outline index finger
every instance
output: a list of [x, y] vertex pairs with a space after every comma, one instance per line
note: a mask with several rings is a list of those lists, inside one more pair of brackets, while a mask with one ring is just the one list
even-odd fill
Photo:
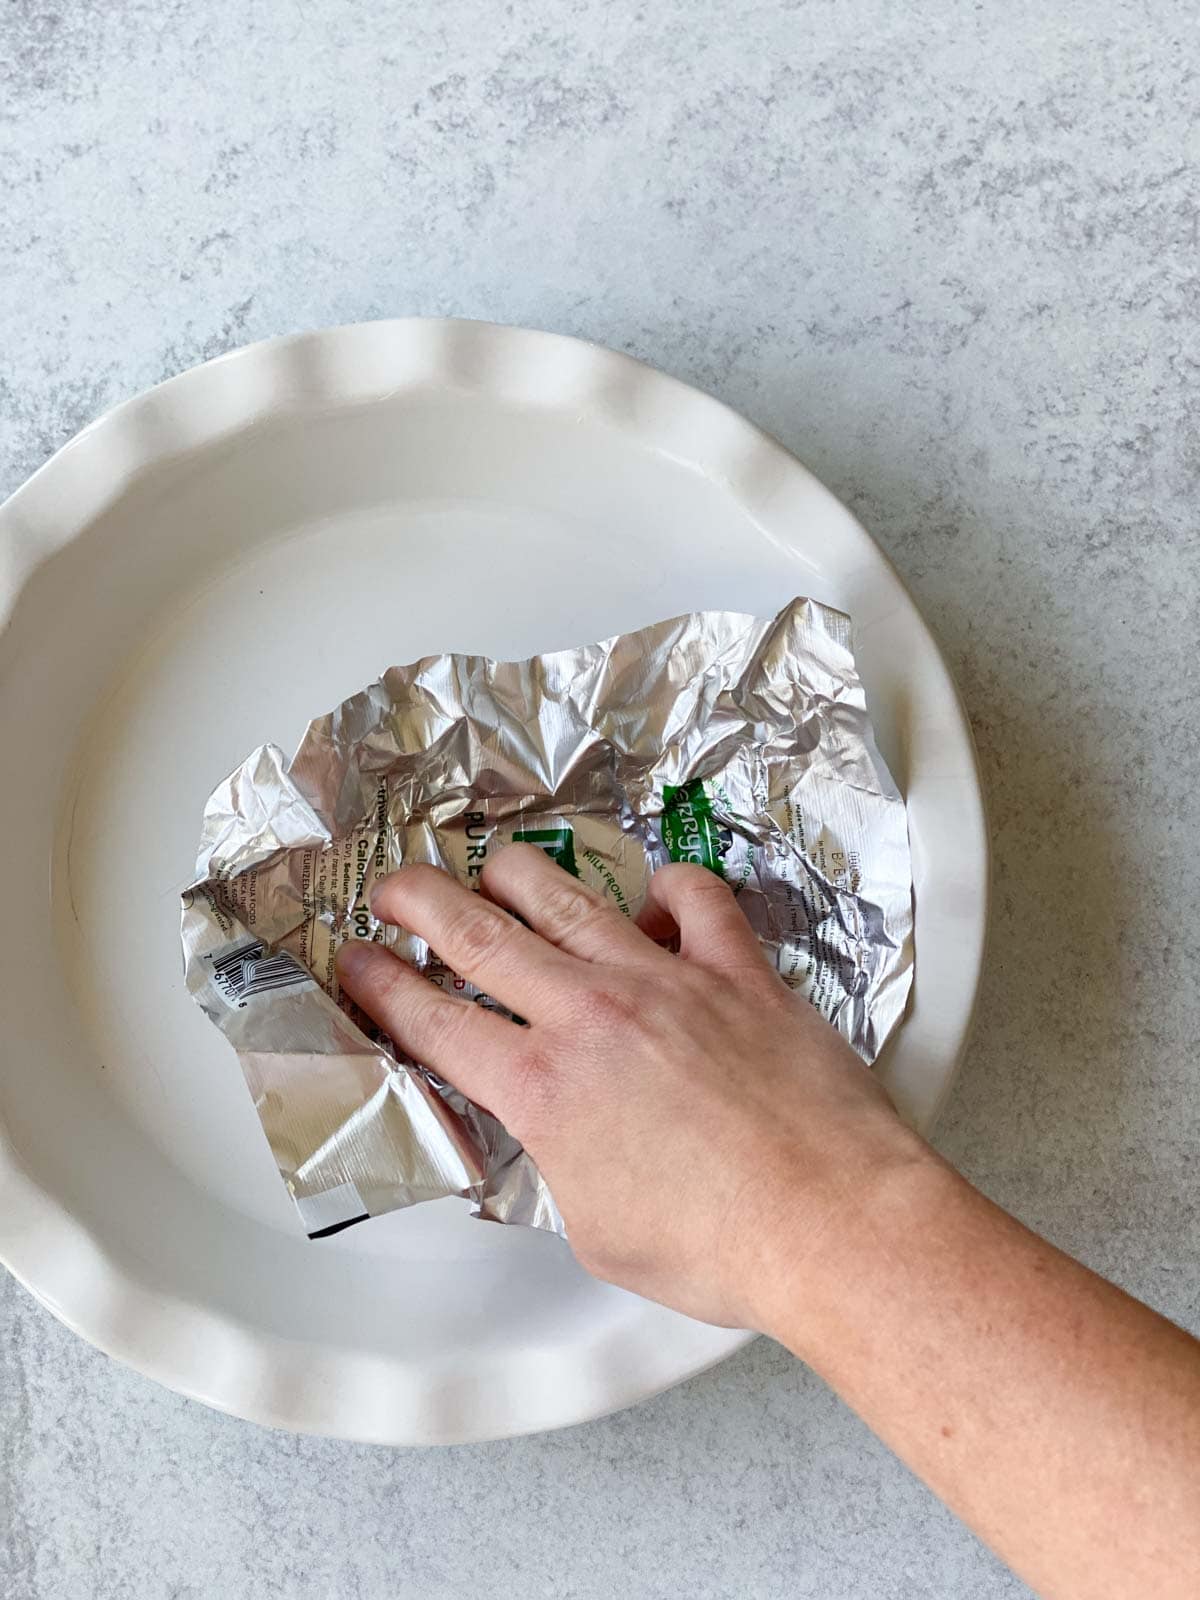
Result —
[[441, 868], [417, 863], [391, 874], [376, 887], [371, 903], [373, 913], [382, 921], [398, 924], [425, 941], [448, 966], [512, 1010], [531, 1021], [547, 1016], [553, 1006], [553, 996], [578, 976], [578, 964], [503, 909], [466, 888]]

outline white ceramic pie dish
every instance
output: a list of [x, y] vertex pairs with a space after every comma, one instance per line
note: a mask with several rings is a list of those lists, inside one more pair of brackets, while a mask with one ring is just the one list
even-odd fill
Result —
[[862, 528], [783, 448], [720, 403], [624, 356], [558, 336], [465, 322], [413, 320], [355, 326], [267, 342], [197, 368], [115, 409], [66, 446], [0, 509], [0, 836], [6, 847], [9, 913], [0, 929], [0, 1256], [43, 1302], [84, 1337], [179, 1391], [260, 1422], [386, 1443], [454, 1442], [562, 1426], [631, 1403], [721, 1359], [749, 1336], [705, 1327], [587, 1278], [557, 1239], [477, 1223], [453, 1200], [380, 1219], [318, 1244], [307, 1242], [279, 1182], [233, 1053], [186, 996], [179, 967], [177, 896], [193, 865], [201, 806], [216, 781], [261, 741], [293, 746], [305, 723], [393, 663], [452, 648], [511, 658], [587, 641], [687, 610], [718, 607], [769, 615], [800, 592], [848, 610], [881, 748], [908, 799], [916, 891], [916, 975], [910, 1015], [878, 1067], [907, 1116], [929, 1129], [955, 1072], [974, 1003], [986, 924], [987, 843], [970, 735], [944, 662], [898, 577]]

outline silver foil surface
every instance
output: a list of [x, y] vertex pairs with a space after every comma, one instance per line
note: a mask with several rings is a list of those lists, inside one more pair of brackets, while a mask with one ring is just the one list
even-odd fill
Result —
[[515, 839], [531, 842], [609, 897], [619, 914], [637, 915], [650, 873], [671, 859], [697, 862], [725, 877], [780, 975], [819, 1009], [870, 1062], [904, 1013], [912, 972], [912, 883], [904, 803], [876, 750], [843, 614], [799, 598], [771, 621], [725, 612], [695, 613], [589, 646], [507, 663], [469, 655], [437, 655], [395, 669], [309, 726], [290, 764], [275, 746], [261, 746], [208, 799], [194, 883], [184, 894], [181, 924], [188, 989], [236, 1049], [275, 1159], [310, 1236], [321, 1236], [373, 1215], [438, 1197], [463, 1196], [486, 1218], [564, 1231], [555, 1203], [530, 1157], [496, 1120], [401, 1052], [337, 991], [334, 954], [344, 939], [379, 940], [468, 1001], [493, 1003], [445, 967], [425, 943], [372, 917], [369, 898], [374, 881], [407, 862], [433, 862], [473, 885], [489, 855]]

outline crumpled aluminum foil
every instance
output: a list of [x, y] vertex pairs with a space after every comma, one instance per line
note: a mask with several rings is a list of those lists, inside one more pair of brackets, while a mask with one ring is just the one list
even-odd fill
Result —
[[486, 1218], [564, 1231], [552, 1197], [529, 1156], [493, 1117], [404, 1055], [337, 989], [333, 955], [345, 938], [366, 938], [392, 946], [437, 982], [485, 1005], [494, 1003], [447, 969], [424, 942], [376, 920], [369, 909], [373, 882], [405, 862], [436, 862], [470, 885], [491, 852], [516, 839], [535, 843], [634, 917], [653, 869], [671, 859], [700, 862], [728, 880], [775, 966], [870, 1062], [903, 1014], [912, 973], [912, 884], [904, 804], [875, 747], [843, 614], [800, 598], [769, 622], [730, 612], [695, 613], [589, 646], [506, 664], [471, 655], [440, 655], [395, 669], [309, 726], [291, 763], [270, 744], [255, 751], [208, 799], [194, 884], [183, 895], [182, 931], [187, 987], [236, 1049], [275, 1158], [310, 1236], [323, 1236], [364, 1218], [433, 1198], [462, 1195]]

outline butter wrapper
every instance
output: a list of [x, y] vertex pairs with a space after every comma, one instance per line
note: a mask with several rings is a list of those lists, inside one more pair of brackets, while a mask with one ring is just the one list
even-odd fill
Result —
[[187, 987], [237, 1051], [275, 1160], [310, 1236], [319, 1237], [366, 1218], [433, 1198], [462, 1196], [485, 1218], [564, 1231], [554, 1200], [530, 1157], [494, 1118], [395, 1047], [338, 989], [333, 957], [344, 939], [381, 941], [465, 1001], [493, 1006], [421, 941], [372, 917], [372, 884], [406, 862], [433, 862], [473, 886], [492, 851], [527, 840], [608, 897], [618, 915], [637, 916], [651, 872], [671, 860], [696, 862], [727, 880], [776, 969], [871, 1062], [903, 1015], [912, 977], [912, 880], [904, 803], [877, 752], [851, 650], [850, 619], [811, 600], [797, 599], [771, 621], [728, 612], [698, 612], [592, 645], [508, 663], [453, 653], [398, 667], [309, 726], [291, 762], [271, 744], [256, 750], [208, 799], [194, 883], [183, 895], [182, 931]]

